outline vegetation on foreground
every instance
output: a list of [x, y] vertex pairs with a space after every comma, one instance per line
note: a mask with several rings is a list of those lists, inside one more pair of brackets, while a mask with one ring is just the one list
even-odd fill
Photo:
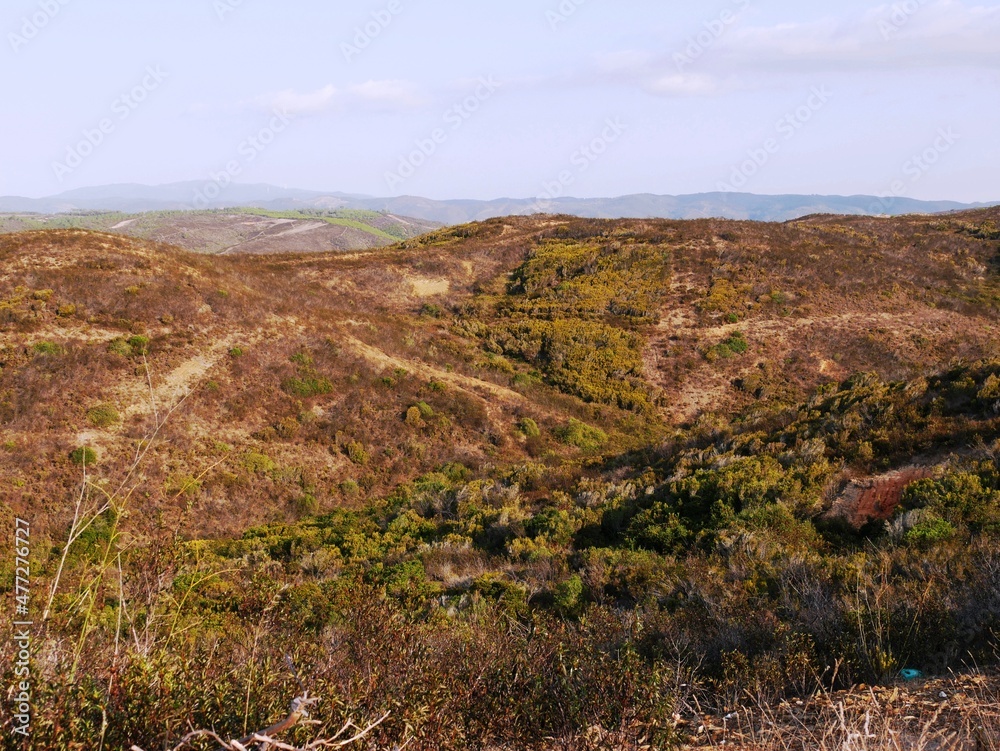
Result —
[[[34, 748], [172, 748], [194, 729], [239, 739], [283, 721], [295, 696], [321, 699], [278, 739], [292, 747], [366, 731], [357, 748], [672, 748], [683, 744], [755, 748], [997, 748], [996, 666], [1000, 641], [1000, 368], [996, 324], [1000, 304], [1000, 216], [991, 211], [889, 220], [819, 217], [783, 225], [724, 222], [605, 222], [549, 217], [498, 220], [440, 231], [373, 254], [209, 258], [125, 238], [73, 230], [0, 237], [0, 512], [34, 523]], [[903, 668], [952, 678], [898, 685]], [[6, 686], [12, 684], [10, 644], [0, 648]], [[196, 736], [190, 747], [217, 748], [211, 736]]]

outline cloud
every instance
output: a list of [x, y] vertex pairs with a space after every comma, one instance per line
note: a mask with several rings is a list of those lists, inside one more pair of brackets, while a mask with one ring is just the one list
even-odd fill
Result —
[[[806, 73], [847, 72], [966, 67], [1000, 70], [1000, 7], [970, 6], [959, 0], [909, 0], [878, 6], [850, 16], [764, 26], [746, 26], [742, 14], [726, 25], [708, 17], [706, 25], [677, 40], [666, 51], [624, 50], [599, 56], [587, 76], [592, 83], [634, 84], [651, 94], [670, 97], [717, 94], [737, 89], [758, 88], [775, 77]], [[711, 27], [718, 30], [716, 34], [705, 31]]]
[[702, 95], [718, 93], [722, 87], [720, 81], [713, 76], [698, 74], [672, 73], [655, 78], [648, 82], [645, 89], [651, 93], [659, 95], [672, 95], [681, 96]]
[[910, 0], [910, 2], [878, 6], [861, 15], [843, 19], [824, 19], [812, 22], [759, 27], [736, 28], [718, 43], [716, 61], [728, 67], [745, 66], [764, 68], [792, 65], [825, 70], [852, 70], [860, 68], [897, 69], [965, 66], [991, 68], [1000, 67], [1000, 46], [996, 43], [1000, 30], [1000, 7], [968, 6], [958, 0]]
[[403, 80], [370, 80], [363, 83], [351, 85], [345, 89], [338, 89], [332, 83], [316, 90], [301, 92], [291, 89], [284, 90], [259, 97], [249, 103], [252, 107], [270, 110], [278, 109], [294, 115], [313, 115], [338, 110], [355, 110], [359, 109], [385, 111], [395, 111], [414, 108], [424, 104], [414, 85]]
[[370, 80], [364, 83], [352, 86], [349, 90], [352, 95], [363, 101], [386, 106], [393, 109], [407, 109], [417, 107], [424, 103], [423, 98], [418, 94], [414, 85], [408, 82], [400, 80]]
[[297, 115], [314, 114], [331, 109], [338, 101], [336, 88], [331, 84], [315, 91], [302, 93], [289, 89], [259, 99], [258, 103], [268, 109], [277, 109]]

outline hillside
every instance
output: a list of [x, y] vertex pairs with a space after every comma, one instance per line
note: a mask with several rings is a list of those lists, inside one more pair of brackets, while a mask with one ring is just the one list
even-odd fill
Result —
[[43, 229], [72, 228], [97, 230], [175, 245], [197, 253], [218, 254], [351, 251], [375, 249], [414, 237], [439, 226], [435, 223], [372, 211], [352, 210], [269, 211], [262, 209], [238, 209], [226, 211], [169, 211], [135, 214], [113, 212], [45, 215], [33, 214], [0, 214], [0, 233]]
[[816, 215], [786, 223], [509, 217], [439, 230], [372, 252], [203, 255], [137, 238], [73, 228], [0, 235], [0, 510], [32, 521], [40, 584], [58, 576], [39, 700], [51, 722], [36, 732], [54, 746], [94, 732], [110, 716], [109, 744], [160, 747], [195, 726], [236, 734], [284, 715], [297, 687], [283, 656], [304, 667], [311, 693], [337, 698], [317, 711], [323, 729], [392, 712], [372, 742], [414, 748], [664, 748], [699, 739], [696, 719], [860, 683], [892, 684], [902, 667], [933, 673], [996, 662], [1000, 591], [1000, 208], [890, 219]]

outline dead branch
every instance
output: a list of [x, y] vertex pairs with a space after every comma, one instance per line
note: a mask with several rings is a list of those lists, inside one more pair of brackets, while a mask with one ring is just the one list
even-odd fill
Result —
[[[298, 725], [309, 721], [309, 707], [318, 702], [319, 698], [309, 697], [308, 692], [304, 692], [302, 696], [297, 697], [293, 700], [288, 716], [274, 725], [243, 738], [226, 741], [214, 732], [207, 730], [196, 730], [185, 735], [172, 751], [180, 751], [191, 746], [194, 741], [201, 739], [209, 739], [216, 742], [225, 751], [248, 751], [249, 746], [258, 746], [263, 749], [275, 749], [279, 751], [316, 751], [329, 748], [342, 748], [360, 741], [388, 718], [389, 712], [363, 729], [350, 720], [332, 737], [316, 740], [304, 746], [295, 746], [276, 740], [274, 736]], [[144, 751], [140, 747], [133, 745], [130, 751]], [[345, 738], [352, 730], [354, 734]]]

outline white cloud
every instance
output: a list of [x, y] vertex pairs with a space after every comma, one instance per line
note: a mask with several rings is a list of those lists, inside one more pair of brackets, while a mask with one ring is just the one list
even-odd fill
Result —
[[700, 74], [693, 74], [675, 73], [661, 76], [653, 79], [645, 87], [650, 93], [661, 95], [701, 95], [717, 93], [721, 88], [720, 83], [717, 79], [711, 76]]
[[768, 26], [743, 26], [741, 18], [705, 44], [691, 44], [695, 37], [673, 40], [674, 47], [659, 51], [625, 50], [597, 57], [590, 81], [636, 84], [651, 94], [670, 97], [715, 94], [736, 89], [758, 88], [777, 77], [802, 73], [847, 72], [964, 67], [1000, 70], [1000, 7], [970, 6], [959, 0], [907, 0], [878, 6], [850, 16]]
[[364, 83], [352, 85], [342, 90], [330, 84], [316, 90], [302, 92], [291, 89], [281, 91], [259, 97], [250, 103], [254, 106], [269, 110], [278, 109], [297, 115], [312, 115], [339, 109], [397, 110], [414, 108], [421, 105], [422, 101], [414, 85], [403, 80], [370, 80]]
[[371, 80], [350, 87], [350, 93], [362, 100], [387, 106], [391, 108], [413, 108], [421, 105], [423, 101], [413, 84], [400, 80]]
[[258, 103], [269, 109], [277, 109], [298, 115], [319, 113], [328, 110], [337, 103], [337, 89], [331, 84], [315, 91], [302, 93], [289, 89], [259, 99]]
[[802, 66], [812, 69], [847, 70], [861, 68], [894, 69], [964, 66], [993, 68], [1000, 67], [1000, 7], [966, 6], [961, 0], [912, 0], [877, 7], [863, 14], [843, 19], [826, 19], [805, 23], [781, 24], [769, 27], [735, 28], [718, 43], [715, 55], [706, 62], [711, 65], [723, 65], [728, 68]]

